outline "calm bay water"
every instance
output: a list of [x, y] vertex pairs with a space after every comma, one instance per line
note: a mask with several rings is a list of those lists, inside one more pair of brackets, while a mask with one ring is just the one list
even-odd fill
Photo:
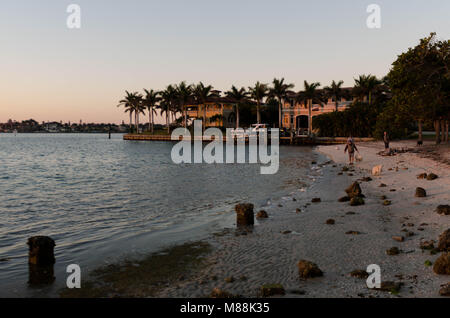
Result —
[[[139, 142], [123, 141], [121, 135], [113, 135], [110, 141], [106, 135], [84, 134], [0, 134], [0, 297], [54, 296], [65, 283], [67, 265], [74, 263], [80, 265], [83, 272], [125, 256], [148, 253], [176, 243], [203, 238], [211, 233], [233, 225], [235, 216], [233, 208], [237, 202], [248, 201], [254, 203], [257, 208], [264, 205], [267, 201], [297, 190], [306, 185], [310, 162], [315, 157], [310, 148], [280, 147], [280, 171], [275, 175], [261, 175], [258, 165], [239, 164], [227, 165], [174, 165], [169, 157], [173, 143], [161, 142]], [[56, 241], [55, 283], [50, 287], [39, 289], [28, 287], [27, 238], [35, 235], [49, 235]]]

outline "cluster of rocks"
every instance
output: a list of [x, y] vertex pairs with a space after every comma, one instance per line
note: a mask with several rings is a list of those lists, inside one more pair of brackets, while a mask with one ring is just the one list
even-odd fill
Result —
[[[443, 252], [436, 260], [433, 265], [433, 272], [439, 275], [450, 275], [450, 229], [448, 229], [439, 236], [439, 240], [437, 248], [434, 247], [434, 241], [424, 242], [421, 243], [421, 248], [436, 250]], [[450, 296], [450, 283], [440, 286], [442, 287], [438, 293], [442, 296]]]
[[300, 260], [297, 265], [300, 278], [306, 279], [309, 278], [319, 277], [323, 276], [323, 272], [320, 269], [316, 264], [306, 260]]
[[350, 205], [353, 206], [358, 206], [363, 205], [365, 204], [364, 199], [364, 195], [362, 194], [362, 190], [359, 183], [355, 182], [345, 190], [347, 194], [348, 195], [339, 199], [339, 202], [345, 202], [350, 201]]
[[450, 215], [450, 205], [439, 205], [436, 210], [437, 213], [443, 215]]
[[417, 176], [417, 179], [425, 179], [429, 181], [432, 181], [438, 178], [438, 176], [436, 174], [432, 173], [428, 174], [426, 173], [422, 173]]

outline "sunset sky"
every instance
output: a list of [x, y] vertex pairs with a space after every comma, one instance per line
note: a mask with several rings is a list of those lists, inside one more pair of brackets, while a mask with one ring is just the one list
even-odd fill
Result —
[[[228, 90], [232, 84], [247, 87], [258, 81], [269, 83], [275, 77], [284, 77], [300, 90], [304, 80], [321, 82], [325, 86], [333, 80], [344, 80], [346, 86], [352, 86], [354, 77], [363, 74], [385, 75], [396, 56], [433, 31], [442, 39], [450, 39], [450, 0], [340, 0], [316, 0], [312, 1], [292, 0], [147, 0], [108, 1], [104, 0], [0, 0], [0, 123], [9, 119], [22, 120], [32, 118], [39, 121], [106, 122], [127, 122], [128, 118], [117, 105], [125, 90], [140, 91], [144, 88], [162, 89], [170, 83], [203, 81], [221, 90]], [[366, 8], [371, 2], [381, 6], [382, 29], [368, 29]], [[81, 6], [81, 29], [68, 29], [66, 7], [73, 2]]]

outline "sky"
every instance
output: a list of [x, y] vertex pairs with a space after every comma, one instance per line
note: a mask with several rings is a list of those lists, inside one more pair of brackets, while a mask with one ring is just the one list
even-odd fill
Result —
[[[418, 43], [419, 39], [435, 31], [440, 39], [450, 39], [450, 0], [309, 0], [108, 0], [0, 0], [0, 123], [12, 119], [20, 121], [32, 118], [39, 121], [90, 122], [119, 123], [130, 120], [117, 105], [126, 90], [141, 91], [145, 88], [159, 90], [184, 80], [190, 83], [204, 82], [226, 92], [232, 85], [248, 87], [258, 81], [269, 83], [276, 77], [283, 77], [298, 90], [302, 89], [304, 80], [319, 82], [325, 87], [333, 80], [343, 80], [346, 86], [353, 86], [355, 77], [362, 74], [386, 75], [397, 55]], [[367, 6], [373, 3], [381, 7], [381, 29], [369, 29], [366, 24]], [[69, 15], [66, 11], [69, 4], [78, 4], [81, 9], [81, 29], [69, 29], [66, 22]]]

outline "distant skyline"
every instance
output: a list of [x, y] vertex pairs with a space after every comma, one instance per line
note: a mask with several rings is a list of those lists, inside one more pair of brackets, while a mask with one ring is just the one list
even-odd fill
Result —
[[[434, 31], [441, 40], [450, 38], [449, 0], [342, 0], [316, 1], [286, 0], [273, 1], [265, 0], [148, 0], [109, 1], [69, 0], [2, 0], [0, 6], [0, 122], [7, 122], [9, 118], [20, 121], [32, 118], [38, 121], [88, 122], [127, 123], [129, 118], [117, 105], [126, 90], [143, 92], [143, 88], [159, 90], [184, 80], [190, 83], [202, 82], [213, 85], [215, 89], [226, 91], [233, 85], [248, 87], [258, 81], [270, 83], [275, 76], [295, 84], [295, 90], [303, 89], [303, 80], [320, 82], [324, 87], [334, 80], [344, 80], [344, 86], [353, 86], [353, 79], [361, 74], [386, 75], [397, 55], [418, 43], [419, 39]], [[370, 29], [366, 27], [367, 6], [373, 3], [381, 7], [382, 29]], [[77, 3], [81, 8], [81, 29], [68, 29], [66, 24], [68, 4]]]

